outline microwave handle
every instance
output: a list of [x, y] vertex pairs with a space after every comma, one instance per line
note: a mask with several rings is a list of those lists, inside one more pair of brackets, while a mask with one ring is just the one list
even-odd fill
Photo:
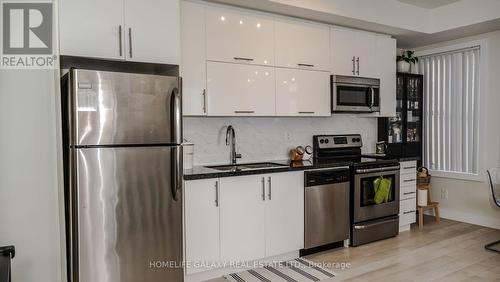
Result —
[[370, 109], [372, 109], [375, 103], [375, 92], [373, 87], [369, 87], [370, 95], [370, 100], [369, 105], [368, 105]]

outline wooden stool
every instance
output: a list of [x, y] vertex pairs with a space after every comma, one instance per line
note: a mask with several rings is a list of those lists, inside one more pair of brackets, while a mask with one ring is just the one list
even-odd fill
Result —
[[[419, 216], [419, 218], [418, 222], [419, 228], [423, 228], [423, 212], [428, 209], [433, 209], [436, 221], [438, 222], [440, 221], [439, 212], [439, 203], [437, 202], [433, 202], [431, 196], [432, 192], [432, 188], [430, 183], [426, 184], [417, 184], [417, 208]], [[418, 190], [427, 190], [427, 205], [425, 206], [419, 206], [418, 203]]]

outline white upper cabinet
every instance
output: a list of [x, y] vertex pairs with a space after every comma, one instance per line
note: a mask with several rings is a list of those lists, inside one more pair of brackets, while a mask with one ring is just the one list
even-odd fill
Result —
[[314, 71], [283, 68], [276, 68], [276, 116], [331, 116], [330, 90], [330, 73], [321, 71]]
[[60, 16], [60, 54], [65, 55], [80, 56], [96, 58], [125, 59], [124, 36], [124, 17], [123, 13], [124, 5], [123, 0], [110, 0], [106, 1], [96, 0], [64, 0], [59, 2]]
[[295, 68], [302, 68], [316, 70], [329, 70], [330, 44], [330, 31], [329, 26], [321, 24], [283, 18], [275, 18], [275, 37], [274, 42], [275, 50], [276, 66]]
[[254, 12], [249, 12], [233, 8], [232, 9], [210, 6], [206, 6], [206, 36], [207, 60], [217, 61], [243, 63], [265, 65], [274, 65], [274, 23], [271, 17]]
[[179, 52], [180, 46], [179, 31], [180, 27], [179, 14], [179, 0], [148, 0], [144, 1], [126, 0], [109, 0], [105, 1], [89, 0], [65, 0], [60, 2], [60, 55], [67, 55], [97, 58], [171, 64], [179, 64]]
[[178, 65], [180, 60], [180, 0], [125, 0], [125, 10], [126, 42], [127, 50], [126, 54], [127, 60], [133, 61], [170, 64]]
[[283, 173], [277, 173], [266, 175], [267, 186], [266, 201], [266, 257], [274, 256], [301, 249], [304, 247], [304, 188], [303, 183], [304, 179], [303, 172], [287, 172]]
[[208, 115], [213, 116], [275, 116], [275, 76], [273, 67], [269, 67], [253, 65], [245, 65], [229, 63], [211, 62], [207, 62], [207, 95]]
[[187, 1], [181, 1], [181, 55], [180, 74], [183, 79], [183, 114], [189, 116], [202, 116], [207, 114], [206, 85], [206, 62], [205, 39], [205, 6], [201, 4]]
[[380, 116], [392, 117], [396, 115], [396, 52], [396, 40], [386, 36], [377, 36], [375, 52], [377, 54], [375, 58], [377, 62], [380, 81], [380, 93], [381, 99], [380, 112]]
[[364, 32], [332, 27], [330, 36], [331, 44], [331, 53], [332, 67], [331, 71], [336, 75], [358, 76], [365, 77], [376, 77], [377, 66], [375, 57], [378, 55], [373, 52], [376, 42], [376, 36], [365, 32]]
[[[220, 189], [218, 179], [204, 179], [200, 180], [185, 181], [185, 191], [184, 195], [185, 203], [185, 242], [186, 260], [192, 262], [218, 262], [220, 259], [219, 209]], [[199, 267], [186, 268], [188, 273], [193, 273], [208, 270], [207, 268]]]

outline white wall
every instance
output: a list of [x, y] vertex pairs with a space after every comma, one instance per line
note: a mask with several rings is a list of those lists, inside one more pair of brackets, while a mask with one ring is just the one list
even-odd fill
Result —
[[236, 132], [237, 150], [244, 157], [239, 162], [271, 160], [287, 160], [289, 148], [294, 148], [298, 145], [312, 145], [312, 136], [316, 134], [335, 134], [358, 133], [362, 134], [364, 145], [363, 152], [373, 152], [377, 136], [377, 118], [363, 118], [356, 115], [346, 114], [339, 114], [325, 118], [274, 117], [243, 118], [239, 117], [227, 118], [184, 117], [184, 138], [194, 144], [194, 165], [206, 164], [225, 163], [229, 162], [229, 148], [225, 144], [225, 138], [226, 126], [230, 124], [234, 126]]
[[[485, 102], [484, 106], [481, 110], [486, 116], [479, 122], [484, 125], [485, 129], [480, 138], [485, 139], [484, 154], [480, 165], [485, 168], [481, 172], [481, 177], [482, 181], [471, 181], [439, 177], [434, 177], [432, 181], [433, 189], [433, 200], [440, 201], [441, 212], [443, 217], [496, 228], [500, 229], [500, 208], [497, 208], [492, 201], [491, 191], [485, 173], [485, 169], [492, 167], [500, 167], [500, 128], [499, 124], [500, 118], [500, 79], [500, 52], [500, 31], [495, 32], [448, 42], [417, 48], [417, 50], [422, 50], [438, 48], [483, 39], [487, 45], [487, 49], [481, 51], [481, 56], [487, 56], [487, 71], [481, 74], [481, 79], [484, 80], [485, 87], [481, 90], [480, 97]], [[448, 189], [448, 199], [441, 199], [441, 189]]]
[[[64, 245], [64, 224], [62, 198], [62, 181], [59, 109], [59, 70], [4, 70], [0, 70], [0, 246], [16, 245], [16, 256], [12, 262], [12, 282], [53, 282], [66, 281]], [[58, 44], [57, 20], [54, 25], [53, 41], [56, 49]], [[54, 6], [54, 15], [57, 19], [57, 0], [53, 0]], [[41, 1], [48, 2], [43, 0], [33, 0], [29, 2]]]
[[15, 244], [16, 252], [12, 267], [14, 282], [53, 282], [62, 281], [61, 240], [60, 218], [58, 161], [56, 129], [56, 109], [55, 72], [48, 70], [0, 70], [0, 234], [0, 246]]

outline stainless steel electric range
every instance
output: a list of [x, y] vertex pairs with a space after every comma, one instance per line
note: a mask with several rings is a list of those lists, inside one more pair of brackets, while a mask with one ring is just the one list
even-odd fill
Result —
[[[342, 163], [350, 166], [350, 242], [352, 246], [356, 246], [398, 235], [399, 193], [400, 188], [399, 177], [399, 164], [397, 160], [384, 160], [361, 157], [362, 140], [359, 134], [349, 135], [317, 135], [313, 137], [313, 146], [314, 156], [313, 160], [316, 164], [328, 166]], [[380, 202], [380, 194], [376, 193], [376, 180], [385, 178], [385, 196]]]

